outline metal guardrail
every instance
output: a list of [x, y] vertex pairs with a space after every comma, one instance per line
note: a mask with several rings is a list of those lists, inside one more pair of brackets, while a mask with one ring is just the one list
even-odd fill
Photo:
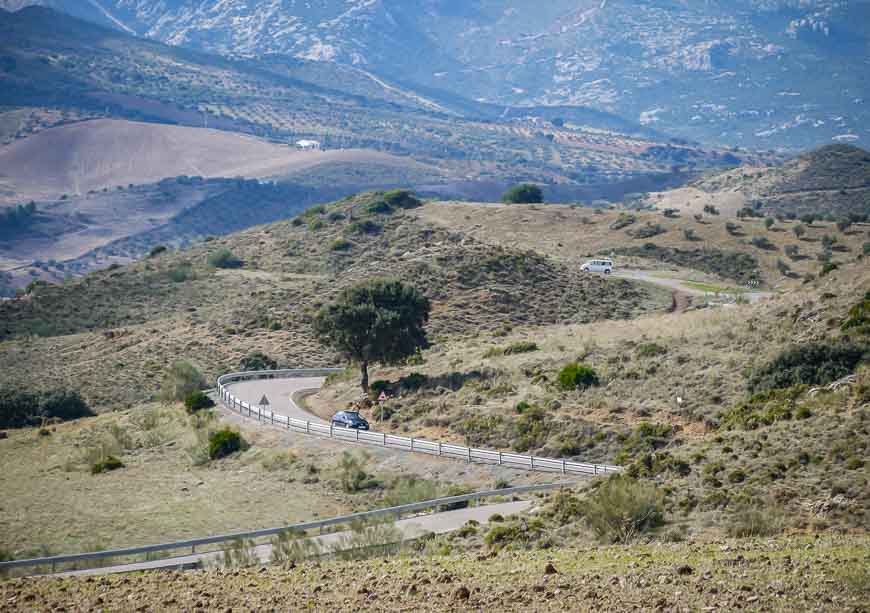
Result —
[[[300, 523], [283, 527], [251, 531], [145, 546], [68, 555], [0, 562], [0, 570], [15, 568], [38, 566], [50, 566], [53, 570], [60, 564], [99, 559], [131, 556], [190, 548], [194, 555], [197, 547], [240, 540], [249, 540], [277, 535], [289, 531], [304, 531], [338, 525], [344, 525], [393, 515], [397, 518], [403, 514], [445, 505], [452, 505], [494, 497], [509, 496], [571, 487], [574, 483], [556, 483], [508, 488], [447, 497], [320, 520]], [[166, 558], [167, 567], [173, 567], [172, 558]]]
[[350, 443], [359, 443], [461, 460], [471, 463], [489, 464], [539, 472], [559, 473], [566, 475], [596, 476], [620, 472], [619, 466], [592, 464], [473, 448], [371, 431], [341, 428], [288, 417], [259, 406], [240, 400], [229, 391], [229, 385], [236, 382], [263, 379], [317, 377], [343, 372], [343, 369], [325, 368], [243, 372], [224, 375], [218, 379], [218, 394], [226, 406], [239, 413], [300, 433], [323, 436]]

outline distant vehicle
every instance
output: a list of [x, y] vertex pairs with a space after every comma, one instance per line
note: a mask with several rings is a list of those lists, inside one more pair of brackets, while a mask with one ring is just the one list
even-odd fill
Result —
[[363, 430], [369, 430], [369, 424], [358, 412], [350, 411], [340, 411], [333, 416], [332, 421], [332, 426]]
[[613, 261], [606, 259], [597, 259], [588, 261], [581, 266], [581, 270], [584, 272], [600, 272], [606, 274], [611, 274], [613, 270]]

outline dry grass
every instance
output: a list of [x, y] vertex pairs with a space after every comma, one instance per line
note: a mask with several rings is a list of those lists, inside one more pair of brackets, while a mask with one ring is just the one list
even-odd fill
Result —
[[[466, 204], [462, 203], [431, 203], [415, 212], [422, 220], [468, 234], [488, 243], [532, 249], [576, 266], [593, 256], [608, 255], [615, 249], [641, 247], [648, 241], [660, 247], [687, 250], [717, 250], [726, 254], [735, 253], [751, 254], [758, 260], [762, 278], [769, 287], [784, 288], [799, 285], [801, 281], [784, 277], [777, 268], [778, 259], [787, 262], [796, 274], [818, 273], [821, 265], [814, 257], [822, 251], [821, 238], [825, 235], [833, 235], [851, 250], [846, 253], [835, 253], [834, 261], [850, 261], [860, 254], [870, 226], [856, 226], [856, 230], [843, 235], [832, 223], [816, 222], [800, 241], [791, 232], [796, 222], [777, 223], [773, 231], [766, 230], [761, 219], [736, 220], [731, 217], [704, 215], [704, 223], [698, 223], [689, 213], [677, 218], [665, 218], [661, 212], [634, 212], [637, 222], [620, 230], [609, 229], [623, 211], [603, 211], [597, 214], [590, 209], [553, 205], [542, 206]], [[674, 269], [658, 262], [638, 257], [616, 257], [617, 268]], [[660, 224], [667, 232], [650, 239], [634, 239], [628, 233], [648, 223]], [[700, 282], [709, 281], [728, 284], [726, 280], [716, 275], [686, 268], [677, 270], [682, 277]], [[777, 246], [777, 251], [764, 251], [750, 245], [751, 238], [764, 236]], [[801, 255], [810, 257], [793, 261], [784, 254], [787, 245], [797, 246]], [[733, 236], [726, 231], [726, 223], [736, 221], [742, 228], [742, 236]], [[699, 241], [688, 241], [683, 233], [687, 229], [693, 230]]]

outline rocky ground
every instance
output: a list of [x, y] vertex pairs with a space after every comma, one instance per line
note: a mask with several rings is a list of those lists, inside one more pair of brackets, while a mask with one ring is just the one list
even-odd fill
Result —
[[413, 610], [418, 611], [472, 610], [483, 611], [614, 611], [637, 610], [672, 611], [795, 611], [799, 610], [867, 612], [870, 595], [870, 542], [867, 537], [831, 536], [814, 539], [801, 537], [764, 540], [644, 545], [631, 547], [577, 548], [530, 552], [506, 551], [478, 556], [404, 557], [351, 562], [308, 562], [296, 565], [188, 572], [166, 572], [96, 578], [45, 578], [19, 579], [0, 583], [0, 611], [252, 611], [256, 610], [377, 611]]

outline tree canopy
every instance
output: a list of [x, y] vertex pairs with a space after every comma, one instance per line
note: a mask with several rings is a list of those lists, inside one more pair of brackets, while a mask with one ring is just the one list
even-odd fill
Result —
[[320, 341], [341, 353], [344, 358], [359, 364], [361, 371], [361, 385], [364, 392], [368, 394], [368, 367], [370, 363], [393, 364], [400, 363], [428, 345], [425, 328], [431, 308], [430, 301], [416, 289], [397, 280], [379, 279], [365, 282], [344, 290], [333, 304], [322, 307], [315, 318], [314, 327]]
[[540, 187], [536, 185], [527, 183], [523, 183], [515, 186], [503, 195], [502, 202], [510, 204], [522, 204], [543, 203], [543, 193]]

